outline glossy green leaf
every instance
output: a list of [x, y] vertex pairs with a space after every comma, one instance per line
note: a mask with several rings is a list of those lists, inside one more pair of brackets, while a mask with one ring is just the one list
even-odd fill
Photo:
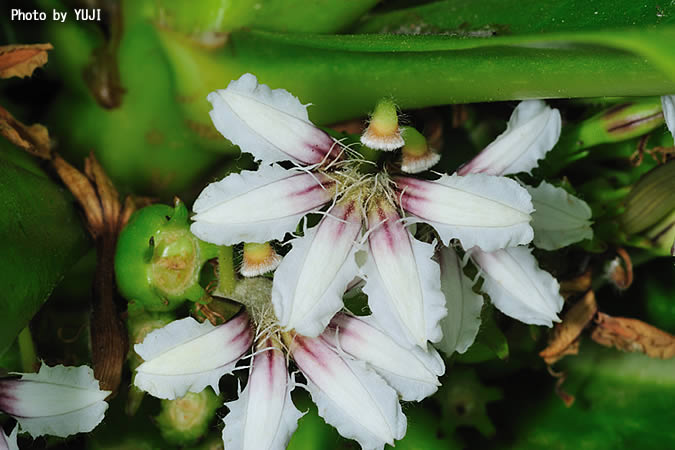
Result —
[[245, 72], [254, 73], [262, 83], [287, 89], [305, 103], [312, 103], [309, 113], [313, 120], [323, 124], [368, 113], [380, 97], [393, 96], [401, 108], [416, 108], [440, 104], [519, 99], [630, 95], [659, 95], [675, 91], [675, 57], [675, 49], [661, 43], [675, 41], [675, 26], [663, 26], [650, 29], [629, 29], [482, 38], [456, 38], [440, 35], [296, 35], [251, 31], [232, 32], [226, 47], [213, 50], [196, 48], [185, 39], [169, 32], [162, 32], [163, 42], [176, 73], [178, 90], [187, 101], [181, 105], [190, 119], [206, 125], [210, 106], [203, 100], [209, 91], [222, 88]]
[[0, 276], [0, 310], [2, 314], [0, 330], [0, 355], [10, 346], [18, 334], [38, 310], [71, 265], [86, 252], [89, 243], [80, 218], [75, 209], [73, 197], [50, 178], [30, 156], [12, 147], [4, 139], [0, 141], [0, 208], [3, 212], [0, 216], [0, 240], [2, 244], [2, 252]]
[[446, 33], [452, 36], [462, 37], [522, 34], [553, 32], [564, 32], [590, 30], [613, 27], [626, 27], [638, 25], [657, 25], [675, 22], [672, 12], [672, 6], [667, 3], [652, 0], [637, 2], [630, 0], [520, 0], [516, 2], [497, 0], [483, 0], [472, 2], [461, 0], [443, 0], [368, 16], [353, 31], [357, 33]]
[[378, 0], [345, 1], [339, 0], [211, 0], [196, 2], [186, 2], [179, 0], [158, 0], [160, 1], [145, 2], [149, 13], [162, 21], [163, 25], [185, 33], [208, 38], [205, 34], [224, 33], [245, 27], [274, 31], [286, 31], [316, 33], [326, 33], [337, 32], [353, 22], [376, 4]]

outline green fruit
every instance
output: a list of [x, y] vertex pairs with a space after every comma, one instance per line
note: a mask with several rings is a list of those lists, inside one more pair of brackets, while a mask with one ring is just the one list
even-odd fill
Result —
[[119, 237], [115, 258], [115, 271], [118, 287], [123, 296], [134, 302], [132, 309], [141, 307], [148, 311], [169, 311], [178, 307], [187, 299], [194, 301], [206, 300], [208, 296], [199, 283], [200, 271], [205, 262], [217, 256], [217, 247], [200, 240], [190, 233], [187, 207], [178, 200], [174, 208], [164, 205], [153, 205], [142, 209], [134, 213]]

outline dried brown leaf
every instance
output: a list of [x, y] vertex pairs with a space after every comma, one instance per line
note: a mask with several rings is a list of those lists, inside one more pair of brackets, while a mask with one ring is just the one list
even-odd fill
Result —
[[99, 236], [104, 224], [103, 213], [98, 196], [94, 187], [88, 178], [55, 153], [52, 162], [54, 168], [59, 176], [81, 205], [85, 213], [90, 231], [94, 237]]
[[612, 317], [603, 313], [598, 313], [597, 325], [591, 336], [593, 340], [602, 345], [609, 347], [614, 347], [620, 350], [632, 352], [641, 352], [653, 358], [667, 359], [675, 356], [675, 336], [636, 319], [617, 317]]
[[85, 160], [85, 173], [93, 182], [99, 197], [103, 215], [103, 222], [108, 233], [116, 233], [118, 229], [118, 223], [121, 210], [119, 195], [112, 182], [96, 159], [92, 152]]
[[9, 78], [14, 76], [22, 78], [27, 76], [31, 76], [34, 70], [47, 62], [48, 58], [47, 51], [54, 48], [50, 43], [44, 44], [24, 44], [0, 46], [0, 78]]
[[561, 323], [556, 325], [551, 335], [548, 346], [538, 354], [550, 365], [558, 361], [564, 356], [572, 354], [578, 354], [578, 349], [579, 343], [578, 339], [582, 331], [593, 318], [597, 311], [597, 306], [593, 291], [589, 290], [584, 297], [572, 306], [565, 314]]
[[[92, 361], [95, 376], [103, 389], [110, 390], [114, 396], [120, 384], [128, 346], [126, 330], [121, 320], [115, 300], [116, 296], [114, 273], [114, 257], [118, 233], [124, 222], [122, 210], [117, 191], [108, 176], [92, 154], [85, 160], [85, 175], [61, 158], [57, 153], [52, 160], [53, 167], [83, 208], [87, 219], [89, 231], [95, 237], [97, 252], [97, 262], [93, 290], [91, 323], [90, 330]], [[127, 203], [128, 216], [133, 208], [133, 203]]]
[[615, 286], [621, 290], [627, 289], [633, 283], [633, 273], [632, 262], [627, 252], [622, 248], [618, 248], [617, 251], [618, 256], [613, 260], [609, 264], [607, 272], [608, 278], [612, 281]]
[[50, 142], [49, 135], [47, 129], [43, 126], [39, 124], [34, 124], [28, 127], [14, 118], [10, 112], [0, 106], [0, 134], [10, 141], [11, 143], [40, 158], [47, 159], [51, 159]]
[[592, 274], [591, 270], [587, 270], [586, 272], [579, 276], [575, 278], [568, 280], [562, 281], [560, 284], [560, 292], [562, 296], [566, 299], [576, 294], [588, 291], [591, 287], [592, 281]]

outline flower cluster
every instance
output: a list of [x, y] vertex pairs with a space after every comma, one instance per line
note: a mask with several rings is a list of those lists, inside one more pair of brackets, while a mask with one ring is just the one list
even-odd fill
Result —
[[[195, 203], [191, 231], [204, 241], [220, 245], [245, 244], [269, 252], [267, 241], [284, 239], [309, 214], [321, 214], [317, 226], [303, 226], [300, 235], [289, 241], [291, 248], [277, 267], [272, 281], [261, 277], [239, 282], [243, 295], [231, 295], [246, 306], [246, 311], [219, 327], [184, 318], [150, 334], [135, 350], [146, 361], [138, 368], [134, 384], [156, 396], [171, 399], [211, 386], [218, 393], [218, 381], [252, 350], [248, 382], [236, 401], [229, 403], [223, 436], [227, 448], [285, 448], [300, 416], [289, 395], [298, 382], [288, 372], [291, 359], [302, 374], [322, 417], [344, 436], [358, 441], [363, 448], [382, 448], [405, 435], [406, 422], [398, 400], [420, 400], [436, 391], [445, 366], [430, 341], [448, 353], [466, 350], [477, 334], [482, 297], [473, 291], [453, 246], [462, 246], [483, 271], [484, 287], [500, 310], [529, 323], [551, 324], [563, 305], [554, 278], [539, 269], [526, 245], [533, 239], [531, 195], [526, 188], [503, 174], [530, 170], [556, 142], [560, 131], [560, 115], [542, 102], [523, 102], [515, 111], [506, 132], [458, 173], [430, 180], [406, 175], [429, 169], [440, 157], [415, 129], [398, 127], [396, 107], [389, 99], [379, 104], [361, 141], [370, 148], [391, 151], [403, 146], [399, 168], [380, 168], [309, 122], [306, 106], [286, 91], [258, 84], [255, 76], [247, 74], [208, 97], [214, 107], [210, 114], [218, 131], [262, 162], [258, 170], [233, 174], [205, 188]], [[367, 296], [371, 315], [363, 318], [343, 311], [343, 294], [357, 284]], [[416, 222], [430, 225], [445, 249], [438, 254], [436, 239], [421, 240], [410, 230]]]

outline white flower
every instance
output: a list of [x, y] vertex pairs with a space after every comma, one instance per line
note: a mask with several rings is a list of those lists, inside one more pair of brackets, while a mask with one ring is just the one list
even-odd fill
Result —
[[92, 369], [86, 366], [68, 367], [61, 365], [50, 367], [43, 363], [38, 373], [22, 373], [20, 378], [0, 379], [0, 410], [8, 414], [16, 419], [22, 431], [36, 437], [47, 434], [64, 437], [77, 433], [92, 431], [102, 420], [109, 405], [103, 400], [112, 392], [100, 390], [98, 381], [94, 377]]
[[[390, 330], [401, 345], [427, 348], [427, 341], [438, 342], [442, 335], [439, 321], [446, 315], [438, 265], [433, 259], [434, 245], [416, 240], [405, 225], [410, 222], [426, 222], [435, 228], [444, 244], [456, 237], [467, 248], [477, 246], [487, 251], [530, 242], [533, 234], [530, 224], [532, 208], [529, 194], [513, 180], [484, 174], [442, 176], [435, 181], [360, 172], [359, 167], [363, 162], [359, 155], [333, 141], [329, 143], [324, 133], [307, 121], [306, 108], [288, 92], [257, 85], [252, 75], [246, 75], [225, 89], [209, 96], [215, 108], [211, 113], [219, 132], [264, 162], [258, 171], [231, 175], [205, 189], [195, 203], [192, 230], [200, 239], [219, 244], [232, 244], [243, 241], [261, 242], [282, 238], [286, 232], [293, 232], [302, 216], [330, 205], [320, 223], [292, 242], [292, 248], [275, 272], [273, 298], [276, 314], [285, 330], [294, 330], [305, 336], [317, 337], [343, 305], [342, 297], [348, 283], [357, 275], [365, 279], [370, 308], [380, 328]], [[264, 165], [283, 159], [306, 165], [290, 170]], [[354, 256], [361, 249], [367, 254], [365, 264], [358, 266]], [[404, 220], [403, 211], [410, 215]]]
[[[484, 279], [483, 290], [489, 294], [493, 303], [503, 313], [526, 323], [550, 326], [560, 320], [558, 316], [564, 302], [555, 278], [540, 268], [530, 250], [524, 246], [490, 250], [483, 248], [464, 246], [473, 260], [480, 268]], [[482, 172], [497, 175], [506, 175], [531, 171], [556, 143], [560, 134], [560, 113], [539, 101], [526, 101], [520, 103], [513, 112], [506, 131], [471, 161], [460, 169], [457, 173], [466, 174]], [[590, 227], [591, 210], [586, 203], [563, 190], [544, 182], [537, 187], [526, 187], [531, 196], [535, 209], [533, 215], [534, 245], [549, 250], [557, 249], [578, 241], [592, 238], [593, 233]]]
[[463, 175], [471, 173], [485, 173], [495, 175], [503, 175], [522, 172], [529, 172], [537, 166], [537, 161], [543, 158], [548, 151], [552, 149], [559, 139], [561, 128], [561, 118], [558, 110], [548, 107], [543, 101], [537, 100], [521, 101], [511, 115], [506, 130], [474, 158], [458, 170], [458, 174]]
[[592, 211], [586, 202], [570, 194], [563, 189], [543, 181], [536, 187], [525, 186], [531, 196], [535, 210], [532, 216], [532, 226], [534, 230], [533, 244], [537, 247], [547, 250], [555, 250], [585, 239], [592, 239], [593, 233], [591, 226]]
[[662, 96], [661, 100], [663, 112], [666, 124], [674, 139], [675, 139], [675, 95], [668, 96]]
[[[223, 441], [226, 449], [281, 450], [286, 447], [302, 415], [293, 404], [290, 394], [296, 384], [288, 369], [288, 362], [292, 360], [306, 379], [306, 386], [318, 408], [319, 414], [345, 437], [357, 440], [364, 449], [380, 449], [405, 436], [406, 420], [399, 403], [399, 393], [404, 400], [420, 400], [436, 391], [439, 385], [438, 378], [444, 371], [443, 362], [433, 348], [428, 352], [417, 348], [405, 349], [372, 323], [372, 319], [345, 315], [336, 316], [323, 336], [313, 338], [283, 331], [270, 313], [272, 309], [268, 294], [262, 308], [250, 308], [252, 324], [248, 314], [240, 314], [223, 325], [216, 327], [206, 323], [200, 325], [191, 318], [179, 320], [149, 334], [143, 343], [135, 346], [136, 351], [147, 359], [138, 369], [135, 384], [154, 395], [164, 398], [174, 398], [188, 391], [197, 392], [210, 385], [217, 391], [219, 378], [226, 373], [231, 373], [234, 364], [242, 358], [240, 342], [246, 341], [251, 348], [253, 328], [260, 330], [250, 368], [248, 383], [235, 401], [226, 403], [230, 411], [224, 420]], [[138, 382], [143, 369], [147, 378]], [[147, 367], [153, 367], [153, 373], [148, 378]]]
[[505, 314], [526, 323], [539, 325], [552, 326], [552, 322], [560, 322], [558, 314], [562, 308], [564, 301], [559, 292], [559, 285], [556, 279], [547, 272], [539, 268], [536, 260], [532, 255], [530, 249], [524, 246], [520, 246], [489, 252], [484, 252], [477, 248], [469, 250], [472, 258], [483, 271], [484, 282], [482, 288], [490, 297], [494, 305]]
[[441, 287], [447, 302], [448, 315], [441, 322], [443, 333], [443, 339], [435, 346], [449, 356], [455, 352], [464, 353], [473, 343], [478, 333], [481, 321], [480, 314], [484, 302], [483, 297], [473, 291], [473, 283], [463, 272], [462, 264], [455, 250], [451, 247], [443, 247], [439, 253], [439, 261], [441, 269]]
[[18, 450], [19, 448], [17, 442], [18, 426], [17, 424], [9, 435], [5, 435], [3, 430], [0, 428], [0, 450]]

